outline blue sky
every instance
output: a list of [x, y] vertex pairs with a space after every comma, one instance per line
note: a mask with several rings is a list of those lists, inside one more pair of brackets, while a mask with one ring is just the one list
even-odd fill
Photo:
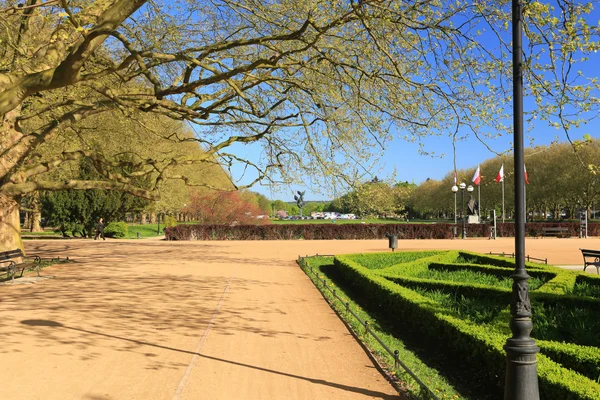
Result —
[[[430, 137], [423, 140], [426, 149], [438, 155], [434, 157], [420, 154], [418, 144], [404, 141], [398, 139], [392, 142], [386, 150], [379, 166], [381, 171], [375, 170], [371, 172], [382, 180], [388, 177], [396, 170], [396, 181], [407, 181], [419, 184], [428, 178], [440, 180], [448, 173], [453, 170], [453, 153], [451, 137]], [[456, 160], [457, 170], [474, 167], [479, 163], [496, 156], [473, 136], [456, 143]], [[282, 187], [278, 190], [264, 186], [256, 185], [251, 190], [263, 194], [271, 199], [280, 199], [286, 201], [292, 201], [296, 190], [307, 191], [305, 199], [309, 201], [314, 200], [331, 200], [330, 196], [312, 191], [303, 186]], [[547, 126], [546, 122], [539, 121], [531, 132], [526, 133], [525, 144], [528, 148], [532, 139], [534, 145], [547, 145], [556, 140], [563, 142], [567, 141], [565, 134], [557, 129]], [[569, 133], [572, 140], [582, 140], [584, 133], [596, 138], [600, 138], [600, 123], [591, 123]], [[498, 153], [511, 149], [512, 136], [507, 135], [487, 142], [488, 146]], [[253, 159], [258, 153], [254, 148], [246, 146], [243, 150], [238, 148], [239, 153]]]
[[[412, 182], [419, 184], [428, 178], [440, 180], [454, 168], [452, 137], [450, 135], [428, 137], [421, 140], [425, 149], [436, 156], [423, 155], [419, 153], [419, 145], [398, 139], [389, 143], [377, 169], [371, 171], [372, 175], [384, 179], [388, 178], [395, 172], [395, 180]], [[456, 142], [456, 166], [458, 170], [474, 167], [479, 163], [496, 156], [471, 134], [466, 139]], [[536, 120], [535, 125], [525, 126], [525, 146], [536, 145], [547, 145], [554, 141], [564, 142], [568, 140], [564, 132], [549, 126], [547, 121]], [[309, 200], [331, 200], [331, 195], [315, 192], [309, 188], [301, 186], [281, 187], [277, 190], [266, 186], [256, 185], [252, 190], [264, 194], [270, 199], [293, 200], [293, 194], [298, 190], [307, 191], [305, 198]], [[570, 131], [571, 140], [581, 140], [585, 134], [600, 139], [600, 122], [596, 120]], [[590, 59], [584, 64], [575, 64], [574, 68], [583, 70], [585, 76], [589, 77], [598, 76], [596, 65], [600, 62], [600, 54], [591, 54]], [[487, 142], [488, 146], [498, 153], [502, 153], [511, 149], [512, 135], [505, 135]], [[260, 152], [258, 146], [235, 146], [235, 154], [255, 160]], [[600, 17], [600, 10], [594, 10], [588, 19], [596, 22]], [[525, 98], [525, 112], [533, 110], [534, 103]], [[483, 35], [483, 41], [490, 41], [490, 49], [494, 47], [493, 34], [489, 39]], [[234, 169], [233, 173], [239, 177], [240, 169]], [[246, 184], [251, 177], [239, 181]], [[586, 115], [598, 118], [597, 114]], [[524, 38], [524, 46], [528, 45]], [[398, 136], [403, 136], [400, 131]]]

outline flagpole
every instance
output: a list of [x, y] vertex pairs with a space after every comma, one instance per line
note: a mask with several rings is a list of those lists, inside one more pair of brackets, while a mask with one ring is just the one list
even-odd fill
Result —
[[524, 182], [524, 193], [523, 191], [524, 201], [525, 208], [524, 217], [524, 221], [526, 224], [527, 220], [527, 212], [526, 189], [527, 186]]
[[481, 224], [481, 212], [482, 208], [481, 205], [480, 188], [480, 183], [478, 186], [478, 205], [479, 221]]
[[503, 223], [505, 223], [505, 196], [504, 183], [504, 179], [502, 179], [502, 215]]

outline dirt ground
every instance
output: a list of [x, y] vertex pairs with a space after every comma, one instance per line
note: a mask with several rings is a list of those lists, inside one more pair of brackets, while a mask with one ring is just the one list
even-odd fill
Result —
[[[0, 377], [0, 399], [85, 399], [89, 400], [130, 399], [328, 399], [397, 398], [394, 390], [379, 373], [367, 356], [294, 261], [298, 255], [387, 251], [387, 241], [279, 241], [171, 242], [152, 240], [68, 240], [26, 241], [27, 252], [45, 257], [70, 257], [74, 262], [44, 269], [41, 275], [53, 277], [33, 284], [0, 285]], [[582, 268], [580, 248], [600, 249], [600, 239], [550, 239], [528, 239], [525, 254], [548, 259], [551, 264]], [[510, 239], [487, 240], [468, 239], [464, 240], [400, 240], [400, 249], [465, 249], [483, 252], [513, 252], [514, 241]]]

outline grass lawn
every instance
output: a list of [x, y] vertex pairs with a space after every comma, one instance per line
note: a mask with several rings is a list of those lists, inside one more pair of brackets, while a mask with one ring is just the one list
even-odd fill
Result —
[[123, 238], [128, 239], [137, 239], [137, 233], [139, 232], [141, 238], [146, 238], [160, 236], [164, 236], [163, 229], [165, 226], [164, 224], [160, 224], [160, 235], [157, 231], [157, 224], [144, 224], [146, 225], [138, 224], [129, 224], [128, 227], [128, 234]]
[[26, 237], [27, 236], [61, 236], [61, 234], [52, 230], [46, 230], [42, 232], [34, 232], [26, 231], [22, 231], [22, 236]]

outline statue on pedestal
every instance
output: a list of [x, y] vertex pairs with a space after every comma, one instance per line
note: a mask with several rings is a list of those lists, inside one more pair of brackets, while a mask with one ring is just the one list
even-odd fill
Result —
[[305, 192], [297, 191], [298, 196], [294, 195], [294, 198], [296, 201], [300, 211], [300, 215], [302, 218], [302, 211], [304, 204], [305, 206], [304, 196]]
[[467, 207], [468, 215], [473, 215], [478, 216], [479, 214], [479, 205], [477, 201], [472, 197], [474, 196], [470, 196], [470, 198], [467, 203]]

